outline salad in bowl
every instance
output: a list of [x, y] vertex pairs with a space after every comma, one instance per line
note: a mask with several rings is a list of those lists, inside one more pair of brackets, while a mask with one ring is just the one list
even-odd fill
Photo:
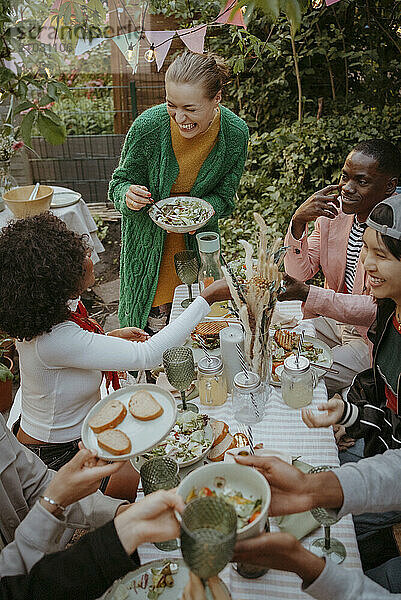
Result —
[[215, 212], [211, 204], [203, 199], [187, 196], [177, 196], [158, 201], [155, 205], [151, 206], [148, 213], [150, 217], [158, 226], [167, 231], [179, 233], [186, 233], [197, 230], [205, 225]]

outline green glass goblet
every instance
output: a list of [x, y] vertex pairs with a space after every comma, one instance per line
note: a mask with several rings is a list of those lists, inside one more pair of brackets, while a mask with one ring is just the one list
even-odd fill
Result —
[[180, 391], [182, 402], [178, 407], [185, 411], [190, 410], [197, 413], [199, 411], [198, 407], [194, 404], [186, 402], [185, 390], [188, 388], [195, 378], [195, 367], [192, 349], [185, 347], [176, 347], [166, 350], [163, 354], [163, 364], [166, 375], [169, 382], [176, 390]]
[[[324, 537], [314, 540], [310, 546], [310, 551], [320, 557], [327, 557], [337, 564], [339, 564], [343, 562], [347, 554], [344, 544], [336, 538], [331, 537], [330, 530], [331, 526], [338, 522], [338, 519], [334, 515], [329, 513], [325, 508], [318, 507], [310, 510], [310, 512], [317, 522], [324, 527]], [[317, 473], [332, 470], [336, 467], [320, 466], [311, 468], [308, 472], [311, 473]]]
[[184, 308], [188, 307], [193, 301], [192, 289], [191, 285], [197, 281], [199, 266], [197, 256], [195, 252], [190, 250], [185, 250], [174, 255], [174, 262], [177, 275], [183, 283], [187, 285], [188, 289], [189, 297], [181, 302], [181, 306]]
[[[180, 484], [179, 466], [176, 461], [169, 457], [165, 456], [161, 457], [156, 457], [145, 462], [140, 469], [140, 474], [144, 496], [161, 489], [168, 490], [176, 487]], [[178, 548], [177, 540], [175, 539], [163, 542], [159, 542], [154, 544], [157, 548], [163, 551], [171, 551]]]
[[201, 579], [205, 589], [207, 600], [211, 597], [210, 591], [206, 583], [208, 579], [218, 574], [232, 558], [237, 534], [237, 517], [234, 507], [218, 497], [204, 497], [193, 500], [189, 503], [182, 514], [181, 527], [181, 551], [185, 562], [191, 571]]

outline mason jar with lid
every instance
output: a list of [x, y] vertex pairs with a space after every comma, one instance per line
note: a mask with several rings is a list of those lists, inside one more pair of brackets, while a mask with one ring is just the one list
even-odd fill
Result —
[[249, 425], [255, 424], [263, 420], [270, 388], [263, 383], [257, 373], [249, 372], [246, 374], [242, 371], [234, 375], [232, 396], [234, 415], [236, 419], [239, 423], [243, 423]]
[[223, 364], [221, 358], [216, 356], [211, 356], [210, 359], [206, 357], [202, 357], [198, 362], [197, 368], [198, 372], [198, 377], [199, 399], [201, 404], [207, 406], [221, 406], [227, 401], [227, 387]]
[[287, 405], [293, 408], [301, 408], [307, 406], [312, 402], [313, 390], [315, 383], [315, 376], [310, 366], [310, 362], [307, 357], [300, 355], [297, 362], [296, 355], [291, 355], [284, 360], [284, 368], [281, 374], [281, 382], [282, 398]]

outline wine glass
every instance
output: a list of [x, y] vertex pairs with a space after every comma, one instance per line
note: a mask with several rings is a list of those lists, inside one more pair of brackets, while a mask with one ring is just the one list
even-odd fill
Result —
[[201, 579], [205, 589], [207, 599], [212, 598], [206, 583], [207, 579], [217, 575], [231, 559], [233, 555], [237, 532], [237, 516], [234, 507], [218, 497], [203, 497], [194, 500], [189, 503], [182, 514], [181, 527], [181, 551], [185, 562], [191, 571]]
[[[179, 470], [179, 466], [177, 462], [171, 458], [166, 456], [156, 457], [146, 461], [142, 466], [140, 470], [140, 474], [144, 496], [161, 489], [167, 490], [178, 486], [180, 482]], [[165, 541], [153, 544], [159, 549], [165, 551], [171, 551], [177, 549], [178, 546], [177, 539]]]
[[192, 349], [184, 347], [175, 347], [167, 350], [163, 353], [163, 365], [169, 383], [181, 393], [182, 404], [178, 407], [185, 411], [190, 410], [194, 412], [199, 412], [198, 407], [194, 404], [186, 402], [185, 391], [195, 378], [195, 367]]
[[[314, 540], [310, 546], [310, 551], [320, 557], [327, 557], [337, 564], [342, 563], [347, 555], [345, 547], [340, 541], [330, 536], [330, 527], [340, 520], [333, 515], [335, 514], [330, 514], [326, 509], [319, 507], [310, 510], [310, 512], [317, 522], [324, 527], [324, 537]], [[317, 473], [331, 470], [335, 468], [324, 465], [312, 468], [307, 472], [312, 473]]]
[[174, 262], [177, 275], [183, 283], [187, 285], [188, 289], [189, 297], [181, 302], [181, 307], [186, 308], [193, 302], [192, 289], [191, 285], [197, 281], [199, 266], [197, 256], [195, 252], [190, 250], [187, 250], [174, 254]]

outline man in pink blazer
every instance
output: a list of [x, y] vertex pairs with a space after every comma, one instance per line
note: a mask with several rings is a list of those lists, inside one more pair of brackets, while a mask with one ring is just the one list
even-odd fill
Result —
[[[299, 299], [303, 301], [304, 318], [315, 318], [317, 336], [333, 348], [334, 366], [340, 374], [325, 376], [329, 393], [338, 392], [349, 386], [357, 373], [370, 367], [370, 355], [366, 333], [376, 316], [376, 305], [366, 286], [364, 273], [359, 257], [366, 218], [375, 205], [394, 193], [401, 170], [401, 154], [389, 141], [374, 139], [359, 143], [346, 158], [339, 185], [331, 185], [313, 194], [294, 212], [284, 243], [289, 246], [285, 261], [286, 274], [299, 281], [287, 283], [287, 291], [280, 299]], [[325, 288], [303, 284], [318, 272], [320, 267], [325, 277]], [[316, 223], [314, 230], [308, 237], [307, 226], [312, 220]]]

